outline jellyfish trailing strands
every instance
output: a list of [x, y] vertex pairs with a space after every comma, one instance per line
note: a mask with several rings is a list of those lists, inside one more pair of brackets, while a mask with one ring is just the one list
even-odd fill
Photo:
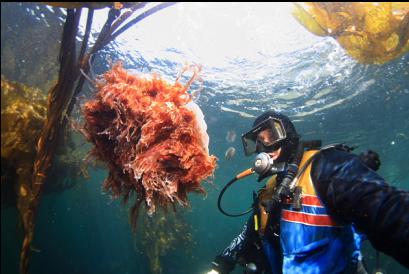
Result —
[[192, 191], [205, 193], [201, 183], [212, 175], [216, 166], [216, 157], [208, 155], [208, 136], [206, 132], [206, 127], [201, 110], [193, 101], [187, 90], [197, 74], [193, 74], [192, 78], [186, 86], [177, 81], [173, 84], [155, 74], [150, 77], [131, 74], [124, 69], [121, 63], [116, 63], [111, 70], [104, 74], [103, 80], [97, 84], [97, 94], [95, 98], [85, 103], [83, 110], [85, 118], [84, 131], [88, 140], [95, 145], [92, 153], [97, 159], [105, 162], [109, 170], [109, 174], [103, 185], [105, 191], [112, 193], [114, 197], [123, 197], [126, 203], [132, 194], [136, 194], [136, 200], [131, 215], [131, 223], [135, 225], [139, 207], [144, 200], [149, 215], [154, 213], [157, 207], [164, 207], [178, 203], [183, 206], [188, 206], [188, 199], [187, 194]]

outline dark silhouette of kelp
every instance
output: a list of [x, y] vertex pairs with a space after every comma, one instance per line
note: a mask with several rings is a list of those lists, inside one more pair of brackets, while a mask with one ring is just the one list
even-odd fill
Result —
[[137, 22], [158, 11], [176, 3], [170, 2], [158, 4], [142, 13], [128, 23], [124, 24], [125, 20], [131, 16], [135, 11], [145, 6], [146, 3], [137, 3], [127, 4], [127, 10], [121, 11], [122, 5], [115, 4], [111, 7], [106, 21], [94, 45], [88, 50], [88, 41], [93, 19], [94, 7], [89, 8], [86, 28], [79, 54], [77, 54], [76, 40], [82, 7], [68, 8], [62, 36], [59, 58], [60, 66], [57, 83], [49, 90], [46, 116], [42, 128], [35, 146], [36, 152], [34, 159], [34, 164], [29, 162], [23, 167], [24, 173], [22, 177], [26, 182], [17, 192], [18, 196], [17, 203], [22, 220], [25, 234], [21, 251], [20, 268], [21, 273], [28, 273], [29, 256], [34, 235], [35, 217], [43, 191], [45, 182], [64, 131], [68, 123], [68, 118], [76, 102], [76, 97], [81, 91], [85, 80], [85, 76], [88, 72], [92, 63], [94, 54], [100, 50], [121, 33]]

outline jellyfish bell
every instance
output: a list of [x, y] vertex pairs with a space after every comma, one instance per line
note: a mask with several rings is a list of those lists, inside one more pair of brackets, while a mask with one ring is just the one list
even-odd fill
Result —
[[167, 78], [159, 73], [159, 72], [152, 71], [146, 72], [145, 70], [131, 69], [126, 69], [129, 75], [135, 76], [141, 79], [143, 79], [151, 81], [155, 78], [160, 78], [167, 81], [168, 82], [172, 82], [172, 80]]
[[228, 160], [229, 160], [235, 156], [236, 151], [234, 147], [230, 147], [226, 150], [225, 155], [225, 159]]
[[226, 141], [232, 143], [235, 141], [236, 137], [236, 132], [233, 130], [229, 130], [227, 133], [226, 137]]
[[186, 104], [186, 107], [194, 113], [196, 122], [196, 129], [200, 138], [202, 145], [206, 152], [207, 153], [209, 153], [209, 137], [207, 133], [207, 125], [204, 119], [204, 115], [202, 111], [198, 105], [193, 101], [190, 101], [190, 102]]

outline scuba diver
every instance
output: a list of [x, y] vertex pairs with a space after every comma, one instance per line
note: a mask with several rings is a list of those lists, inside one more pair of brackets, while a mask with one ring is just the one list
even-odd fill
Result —
[[[376, 153], [369, 151], [359, 157], [351, 153], [352, 149], [344, 145], [331, 145], [319, 149], [321, 143], [301, 141], [291, 121], [285, 116], [273, 111], [268, 111], [259, 116], [254, 122], [253, 129], [242, 136], [246, 156], [258, 152], [253, 168], [240, 174], [223, 189], [219, 198], [219, 209], [225, 214], [233, 217], [220, 208], [220, 199], [227, 187], [237, 180], [254, 173], [259, 173], [259, 181], [274, 175], [272, 193], [261, 199], [260, 203], [269, 216], [277, 216], [273, 222], [273, 229], [269, 231], [269, 238], [261, 237], [259, 242], [265, 247], [268, 242], [273, 248], [278, 239], [270, 235], [279, 235], [281, 249], [269, 248], [276, 251], [270, 253], [263, 249], [265, 259], [261, 264], [261, 271], [252, 273], [282, 273], [297, 273], [301, 272], [322, 273], [336, 273], [345, 272], [351, 260], [351, 254], [355, 254], [358, 264], [361, 257], [359, 252], [353, 252], [360, 249], [361, 236], [354, 240], [354, 236], [363, 234], [353, 232], [357, 230], [365, 235], [375, 248], [393, 257], [404, 266], [409, 267], [409, 192], [388, 185], [375, 171], [379, 167], [380, 163]], [[240, 252], [233, 251], [234, 256], [225, 261], [230, 249], [249, 246], [248, 242], [235, 240], [225, 252], [217, 257], [213, 268], [227, 272], [231, 270]], [[241, 235], [237, 239], [243, 240], [249, 226], [260, 227], [260, 220], [250, 218]], [[282, 253], [282, 268], [273, 270], [270, 262], [278, 261], [279, 267]], [[362, 263], [356, 267], [362, 269]]]
[[[222, 274], [230, 273], [234, 268], [237, 263], [245, 268], [245, 273], [270, 273], [277, 274], [282, 273], [282, 255], [280, 247], [279, 232], [279, 220], [278, 216], [270, 216], [262, 207], [261, 203], [271, 196], [274, 189], [274, 183], [277, 179], [275, 174], [259, 192], [256, 196], [254, 193], [253, 213], [244, 225], [241, 233], [231, 241], [230, 245], [219, 255], [212, 262], [212, 271]], [[354, 274], [368, 274], [367, 268], [364, 263], [361, 251], [362, 243], [367, 237], [363, 234], [358, 232], [352, 225], [354, 241], [350, 264], [349, 273]], [[368, 167], [375, 171], [379, 169], [381, 163], [378, 154], [370, 149], [358, 155], [359, 159]], [[260, 228], [258, 225], [258, 220], [260, 220]]]

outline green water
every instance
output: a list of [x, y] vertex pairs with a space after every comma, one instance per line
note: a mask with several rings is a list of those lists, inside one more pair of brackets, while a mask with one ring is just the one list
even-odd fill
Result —
[[[409, 160], [409, 54], [382, 66], [361, 65], [350, 59], [332, 39], [314, 37], [299, 26], [300, 41], [307, 41], [308, 46], [289, 44], [276, 52], [263, 52], [252, 55], [248, 47], [242, 50], [246, 57], [229, 56], [224, 59], [222, 49], [206, 59], [204, 49], [217, 50], [217, 46], [229, 41], [217, 41], [216, 45], [208, 42], [213, 38], [203, 29], [183, 33], [186, 42], [166, 40], [178, 31], [176, 23], [185, 24], [186, 17], [181, 16], [170, 25], [165, 17], [181, 11], [175, 6], [162, 14], [157, 14], [137, 28], [135, 36], [141, 39], [133, 41], [125, 36], [96, 56], [95, 73], [101, 73], [107, 69], [110, 59], [125, 59], [125, 67], [146, 72], [157, 71], [173, 80], [185, 59], [204, 63], [204, 88], [197, 102], [204, 113], [210, 139], [210, 153], [219, 158], [213, 184], [206, 183], [207, 196], [190, 194], [191, 208], [181, 211], [191, 230], [193, 241], [187, 244], [178, 243], [161, 258], [163, 273], [206, 273], [214, 257], [220, 253], [240, 231], [247, 217], [227, 218], [217, 210], [216, 201], [221, 187], [234, 176], [252, 164], [252, 158], [243, 157], [240, 135], [249, 129], [254, 118], [244, 117], [238, 111], [254, 117], [270, 108], [276, 108], [292, 118], [299, 133], [306, 139], [322, 139], [324, 144], [343, 142], [357, 147], [357, 152], [370, 148], [379, 152], [382, 163], [379, 173], [392, 184], [409, 190], [407, 167]], [[111, 201], [109, 195], [102, 192], [101, 186], [107, 174], [104, 169], [90, 168], [90, 180], [77, 178], [73, 187], [61, 192], [51, 192], [43, 197], [39, 208], [33, 246], [38, 250], [31, 253], [30, 273], [108, 273], [150, 273], [148, 259], [145, 251], [132, 234], [126, 210], [118, 200]], [[47, 8], [43, 5], [2, 3], [1, 36], [2, 73], [9, 79], [46, 89], [50, 85], [46, 83], [55, 76], [55, 71], [47, 62], [56, 59], [63, 14], [60, 10]], [[18, 259], [22, 236], [16, 208], [1, 204], [1, 273], [18, 273]], [[251, 178], [234, 185], [226, 194], [224, 204], [227, 209], [238, 212], [247, 208], [252, 201], [252, 191], [262, 187]], [[409, 271], [385, 255], [381, 255], [382, 268], [388, 273], [404, 273]], [[375, 253], [368, 243], [364, 248], [364, 256], [371, 272], [375, 266]], [[200, 8], [209, 11], [210, 7], [193, 7], [189, 20], [201, 28]], [[208, 44], [202, 42], [195, 53], [187, 51], [201, 35]], [[226, 160], [223, 155], [230, 146], [235, 147], [236, 153], [232, 159]], [[238, 133], [234, 142], [228, 142], [225, 137], [230, 129]], [[228, 10], [217, 13], [220, 17], [229, 15]], [[154, 34], [169, 33], [162, 38]], [[189, 34], [197, 38], [189, 40]], [[234, 273], [242, 273], [239, 268]]]

